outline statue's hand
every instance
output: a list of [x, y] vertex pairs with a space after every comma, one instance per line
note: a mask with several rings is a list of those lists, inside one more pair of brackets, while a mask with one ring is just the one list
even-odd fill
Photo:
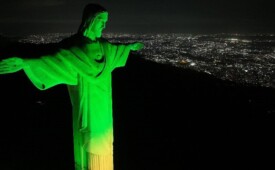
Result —
[[12, 57], [12, 58], [5, 59], [1, 61], [0, 62], [0, 74], [4, 74], [13, 73], [21, 70], [22, 68], [23, 70], [24, 64], [24, 60], [20, 58], [16, 57]]
[[131, 50], [136, 51], [143, 49], [144, 45], [144, 44], [140, 42], [136, 42], [131, 44], [130, 45]]

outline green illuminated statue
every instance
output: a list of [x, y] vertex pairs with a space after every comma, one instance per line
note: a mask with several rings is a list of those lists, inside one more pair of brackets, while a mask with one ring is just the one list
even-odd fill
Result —
[[126, 44], [117, 44], [111, 43], [100, 37], [108, 19], [108, 13], [105, 8], [97, 4], [90, 4], [85, 7], [83, 14], [82, 22], [77, 33], [61, 42], [62, 45], [52, 54], [40, 56], [36, 58], [23, 58], [19, 56], [15, 56], [5, 59], [0, 62], [0, 74], [12, 73], [23, 70], [32, 83], [40, 90], [45, 90], [60, 84], [66, 84], [70, 95], [73, 111], [74, 154], [75, 160], [75, 170], [113, 170], [113, 130], [112, 107], [112, 99], [111, 74], [114, 69], [118, 67], [123, 67], [126, 63], [130, 50], [136, 51], [143, 48], [143, 43], [138, 42]]

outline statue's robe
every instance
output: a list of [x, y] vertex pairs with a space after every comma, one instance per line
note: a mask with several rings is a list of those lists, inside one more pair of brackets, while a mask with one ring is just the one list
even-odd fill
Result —
[[130, 50], [129, 46], [125, 44], [113, 44], [103, 39], [92, 41], [89, 39], [82, 36], [76, 36], [73, 38], [69, 38], [64, 45], [59, 47], [54, 53], [26, 60], [28, 66], [24, 68], [24, 71], [33, 84], [40, 90], [45, 90], [59, 84], [66, 84], [68, 88], [73, 110], [74, 147], [75, 161], [78, 164], [82, 165], [86, 164], [87, 152], [97, 155], [108, 155], [113, 154], [113, 129], [112, 106], [112, 78], [111, 73], [115, 68], [125, 66]]

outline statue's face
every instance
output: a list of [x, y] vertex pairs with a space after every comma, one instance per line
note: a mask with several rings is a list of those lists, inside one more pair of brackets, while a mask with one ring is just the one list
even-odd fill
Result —
[[105, 29], [106, 23], [108, 20], [108, 12], [102, 12], [97, 15], [96, 16], [94, 20], [90, 26], [91, 26], [90, 31], [94, 33], [96, 38], [100, 38], [102, 34], [102, 31]]

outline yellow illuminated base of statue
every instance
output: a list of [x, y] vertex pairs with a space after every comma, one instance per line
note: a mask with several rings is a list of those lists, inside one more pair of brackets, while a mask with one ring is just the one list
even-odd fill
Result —
[[101, 155], [89, 154], [88, 167], [83, 167], [80, 165], [75, 164], [75, 170], [113, 170], [113, 155]]

